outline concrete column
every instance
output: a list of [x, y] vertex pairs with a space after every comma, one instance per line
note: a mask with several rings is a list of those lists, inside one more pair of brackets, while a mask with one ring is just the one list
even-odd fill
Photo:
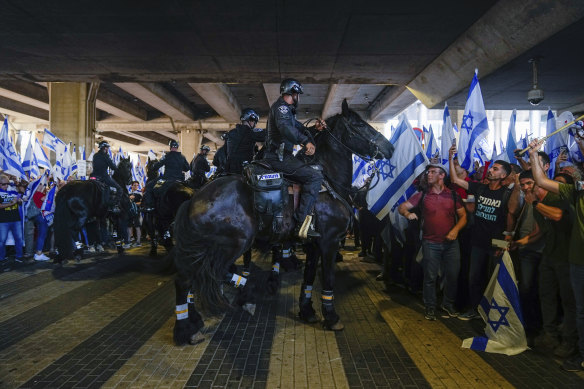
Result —
[[460, 124], [462, 121], [463, 116], [464, 114], [464, 110], [449, 109], [450, 115], [451, 115], [451, 119], [453, 123], [454, 126], [455, 124], [460, 131]]
[[52, 82], [48, 83], [49, 99], [49, 112], [50, 130], [62, 140], [67, 143], [71, 142], [77, 146], [84, 145], [88, 156], [94, 148], [96, 121], [96, 99], [99, 83], [88, 83]]
[[189, 163], [191, 162], [194, 156], [199, 150], [201, 145], [202, 139], [202, 134], [200, 130], [184, 130], [180, 132], [180, 144], [181, 152], [186, 158]]
[[540, 138], [542, 134], [540, 130], [541, 124], [541, 112], [538, 110], [531, 110], [529, 120], [530, 118], [530, 133], [534, 135], [530, 135], [530, 140], [534, 139], [535, 138]]
[[418, 122], [417, 127], [421, 129], [423, 128], [423, 126], [427, 124], [428, 110], [425, 105], [424, 105], [420, 102], [418, 102]]

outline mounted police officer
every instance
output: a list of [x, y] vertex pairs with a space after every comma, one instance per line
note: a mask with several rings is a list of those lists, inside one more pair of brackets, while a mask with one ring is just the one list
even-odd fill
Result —
[[120, 185], [111, 178], [107, 170], [108, 168], [115, 172], [117, 168], [110, 157], [108, 152], [110, 146], [107, 141], [101, 141], [98, 146], [99, 150], [98, 152], [94, 154], [92, 164], [93, 168], [91, 176], [97, 178], [106, 185], [111, 188], [115, 188], [112, 194], [112, 196], [115, 200], [113, 205], [110, 210], [114, 212], [119, 211], [118, 203], [122, 192]]
[[210, 166], [207, 160], [207, 155], [210, 151], [210, 147], [206, 145], [202, 145], [199, 152], [191, 162], [190, 166], [191, 172], [191, 176], [196, 190], [205, 184], [206, 180], [205, 173], [210, 171]]
[[241, 174], [243, 170], [243, 163], [252, 160], [254, 155], [254, 147], [256, 142], [265, 142], [265, 131], [256, 127], [259, 120], [259, 116], [253, 109], [247, 108], [242, 111], [240, 118], [242, 124], [237, 124], [235, 128], [229, 131], [227, 138], [227, 166], [226, 171], [229, 173]]
[[167, 181], [184, 181], [184, 172], [189, 171], [189, 165], [185, 157], [178, 151], [179, 143], [174, 140], [169, 141], [170, 151], [162, 159], [153, 165], [153, 169], [157, 170], [164, 166], [164, 173], [161, 178]]
[[[280, 91], [281, 97], [271, 106], [268, 119], [265, 160], [271, 165], [274, 170], [282, 172], [287, 176], [302, 183], [302, 193], [299, 206], [295, 213], [296, 227], [295, 234], [301, 238], [309, 238], [320, 237], [319, 233], [314, 230], [311, 222], [312, 218], [311, 213], [323, 179], [322, 173], [294, 157], [292, 153], [294, 145], [298, 144], [304, 146], [306, 155], [313, 155], [315, 151], [314, 140], [309, 130], [296, 120], [296, 109], [299, 101], [299, 97], [303, 92], [302, 84], [293, 79], [286, 79], [281, 82]], [[322, 121], [318, 119], [316, 129], [320, 131], [323, 127]]]

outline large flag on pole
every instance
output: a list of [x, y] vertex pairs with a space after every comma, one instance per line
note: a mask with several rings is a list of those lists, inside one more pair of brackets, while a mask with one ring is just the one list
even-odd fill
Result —
[[21, 165], [20, 157], [18, 155], [8, 133], [8, 122], [6, 118], [0, 131], [0, 168], [9, 174], [18, 177], [18, 178], [27, 180], [26, 174]]
[[49, 158], [47, 156], [38, 140], [38, 139], [35, 138], [34, 154], [37, 162], [38, 166], [47, 169], [51, 170], [51, 166]]
[[45, 128], [44, 130], [43, 137], [43, 146], [44, 146], [53, 151], [56, 152], [56, 144], [57, 144], [62, 141], [54, 134], [50, 131]]
[[506, 149], [507, 162], [514, 163], [512, 164], [517, 164], [518, 162], [514, 154], [514, 152], [518, 147], [516, 140], [516, 133], [515, 129], [516, 119], [516, 110], [514, 109], [511, 115], [508, 131]]
[[431, 124], [427, 130], [424, 126], [423, 128], [425, 133], [426, 132], [427, 133], [426, 138], [427, 140], [425, 152], [428, 159], [434, 158], [436, 156], [440, 157], [440, 150], [432, 129], [432, 128]]
[[41, 207], [41, 213], [47, 222], [49, 226], [53, 223], [55, 207], [55, 197], [57, 186], [58, 185], [54, 185], [47, 193], [44, 201]]
[[479, 306], [478, 310], [486, 324], [485, 333], [487, 337], [480, 337], [468, 338], [463, 341], [462, 347], [474, 350], [511, 355], [516, 355], [528, 349], [524, 327], [517, 283], [509, 251], [505, 250], [503, 255], [496, 267]]
[[[550, 159], [550, 167], [548, 173], [550, 178], [555, 177], [555, 163], [564, 148], [568, 150], [568, 135], [567, 131], [562, 131], [550, 137], [546, 142], [544, 149]], [[556, 119], [551, 109], [548, 110], [546, 129], [546, 135], [549, 135], [556, 130]], [[567, 113], [563, 113], [559, 116], [567, 116]], [[557, 121], [562, 121], [559, 117]], [[569, 119], [573, 120], [573, 116]]]
[[458, 157], [461, 167], [470, 171], [472, 167], [475, 150], [483, 150], [488, 146], [484, 144], [489, 131], [488, 122], [478, 79], [478, 70], [476, 70], [470, 86], [460, 129], [460, 137], [458, 147]]
[[400, 122], [393, 135], [390, 141], [396, 149], [390, 160], [385, 159], [379, 160], [376, 165], [380, 170], [372, 182], [372, 188], [367, 194], [367, 202], [369, 210], [377, 216], [380, 220], [387, 215], [394, 205], [411, 185], [415, 178], [425, 170], [428, 160], [414, 132], [405, 115], [403, 113], [400, 117]]
[[40, 173], [36, 159], [33, 149], [32, 138], [31, 138], [28, 145], [23, 159], [22, 166], [24, 171], [29, 173], [29, 177], [38, 177]]
[[449, 171], [449, 150], [452, 146], [456, 138], [455, 137], [454, 129], [447, 104], [445, 103], [443, 116], [443, 120], [441, 142], [441, 151], [442, 165], [445, 167], [446, 171]]

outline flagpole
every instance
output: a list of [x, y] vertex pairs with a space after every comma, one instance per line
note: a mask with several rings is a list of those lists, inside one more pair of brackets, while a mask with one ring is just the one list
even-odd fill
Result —
[[[584, 119], [584, 114], [577, 118], [558, 129], [550, 134], [543, 137], [538, 140], [542, 142], [546, 140], [557, 133], [567, 128], [576, 122], [582, 119]], [[520, 157], [527, 152], [530, 148], [529, 146], [524, 149], [516, 153], [516, 157]]]

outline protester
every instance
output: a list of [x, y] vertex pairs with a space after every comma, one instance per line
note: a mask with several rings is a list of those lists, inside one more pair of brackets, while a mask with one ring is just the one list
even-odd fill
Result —
[[0, 261], [6, 261], [6, 247], [5, 243], [8, 237], [8, 233], [11, 232], [14, 239], [15, 253], [15, 262], [23, 262], [23, 232], [21, 218], [19, 208], [22, 204], [22, 199], [19, 193], [17, 193], [14, 187], [10, 187], [9, 177], [5, 175], [0, 175]]

